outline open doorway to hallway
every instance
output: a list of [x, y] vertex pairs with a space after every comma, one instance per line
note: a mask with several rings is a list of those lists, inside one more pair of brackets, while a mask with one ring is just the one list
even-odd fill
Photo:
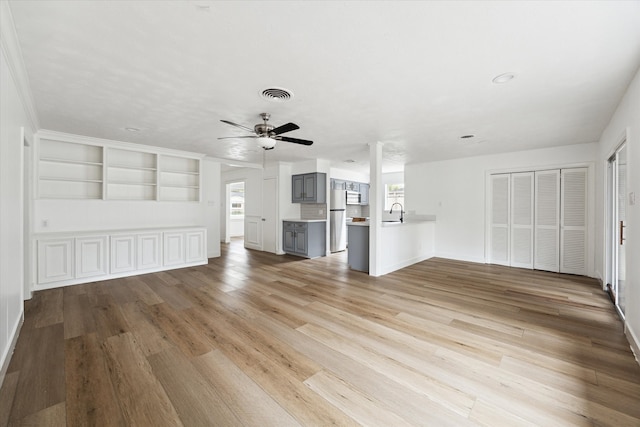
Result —
[[227, 241], [234, 238], [239, 239], [244, 236], [245, 204], [245, 181], [239, 181], [237, 182], [231, 182], [226, 185], [228, 203], [226, 204], [227, 208], [226, 217], [227, 215], [227, 231], [228, 237]]

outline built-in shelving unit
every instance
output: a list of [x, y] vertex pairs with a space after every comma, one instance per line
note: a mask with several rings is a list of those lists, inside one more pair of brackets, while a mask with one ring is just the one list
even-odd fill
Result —
[[38, 168], [39, 168], [38, 193], [40, 198], [61, 199], [103, 199], [103, 170], [104, 148], [99, 146], [51, 140], [40, 140], [40, 146]]
[[38, 197], [42, 199], [86, 199], [159, 201], [200, 201], [200, 158], [162, 153], [162, 149], [158, 152], [138, 150], [133, 146], [104, 144], [104, 145], [41, 138], [39, 142], [38, 169]]
[[107, 199], [114, 200], [157, 200], [157, 155], [154, 153], [142, 152], [112, 148], [107, 148]]
[[160, 155], [160, 189], [159, 200], [172, 201], [199, 201], [200, 187], [200, 163], [199, 159], [188, 158], [168, 155]]

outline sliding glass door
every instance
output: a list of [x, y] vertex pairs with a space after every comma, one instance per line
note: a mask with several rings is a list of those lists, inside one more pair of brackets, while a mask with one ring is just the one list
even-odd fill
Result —
[[627, 154], [626, 145], [624, 142], [609, 160], [609, 227], [610, 281], [610, 288], [616, 307], [624, 318], [626, 305], [625, 295], [626, 277], [626, 235], [627, 177]]

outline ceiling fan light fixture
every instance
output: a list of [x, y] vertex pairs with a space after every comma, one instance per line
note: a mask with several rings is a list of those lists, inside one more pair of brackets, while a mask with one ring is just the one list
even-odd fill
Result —
[[261, 136], [256, 139], [260, 147], [266, 150], [269, 150], [274, 148], [276, 144], [276, 140], [272, 138]]

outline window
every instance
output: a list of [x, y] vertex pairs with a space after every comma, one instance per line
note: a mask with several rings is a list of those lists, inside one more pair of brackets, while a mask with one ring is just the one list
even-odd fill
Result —
[[404, 183], [400, 183], [396, 184], [385, 184], [385, 210], [389, 210], [394, 203], [400, 203], [404, 208]]
[[245, 193], [244, 182], [237, 182], [229, 184], [230, 192], [230, 212], [231, 218], [239, 218], [244, 217], [245, 211]]

